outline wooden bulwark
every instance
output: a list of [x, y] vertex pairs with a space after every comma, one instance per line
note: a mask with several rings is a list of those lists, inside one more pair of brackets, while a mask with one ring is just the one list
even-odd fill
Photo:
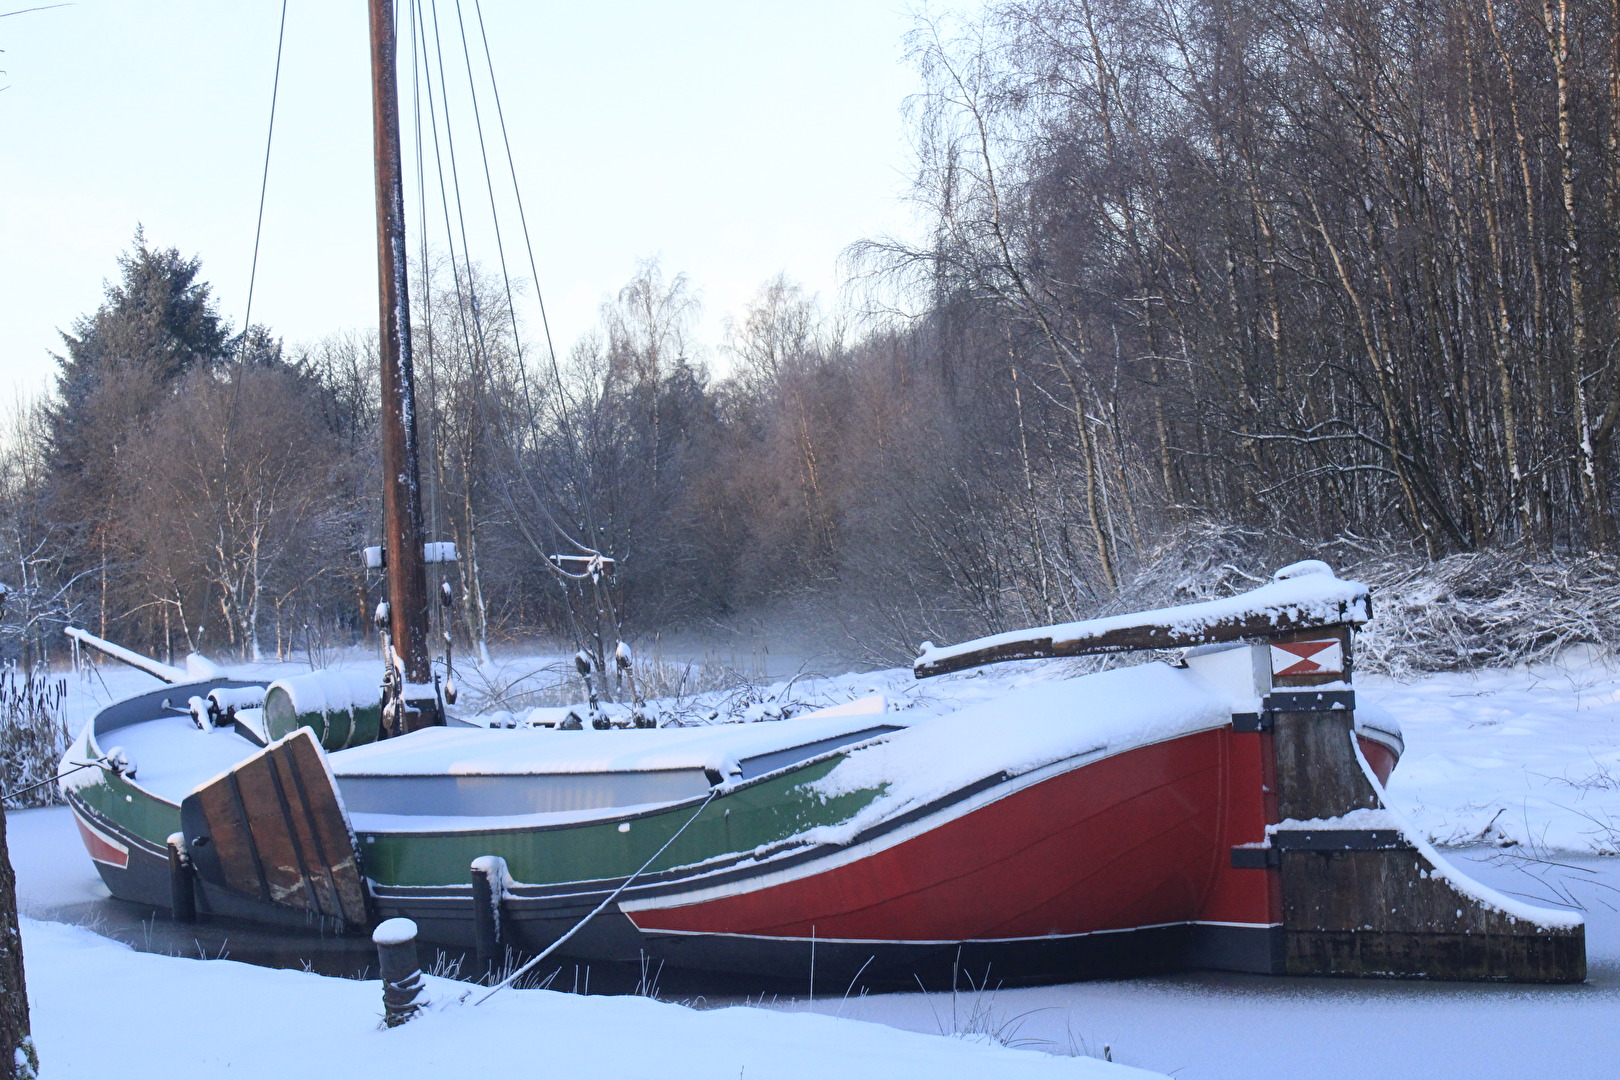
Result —
[[349, 826], [312, 731], [302, 728], [188, 795], [181, 807], [183, 833], [200, 883], [267, 904], [296, 909], [352, 927], [369, 925], [366, 890]]

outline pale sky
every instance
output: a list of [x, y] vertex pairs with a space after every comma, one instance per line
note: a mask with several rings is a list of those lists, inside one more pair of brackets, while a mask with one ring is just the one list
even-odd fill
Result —
[[[725, 315], [739, 312], [764, 280], [781, 271], [834, 301], [843, 247], [864, 236], [917, 232], [904, 199], [912, 155], [901, 107], [918, 82], [905, 60], [902, 37], [914, 25], [910, 0], [618, 0], [481, 0], [545, 296], [560, 353], [596, 320], [598, 305], [651, 256], [690, 276], [706, 308], [700, 337], [716, 343]], [[69, 6], [0, 19], [0, 310], [0, 390], [41, 388], [55, 367], [48, 354], [76, 316], [95, 309], [139, 221], [152, 243], [197, 256], [232, 327], [242, 324], [274, 67], [280, 0], [79, 0]], [[364, 0], [290, 0], [253, 318], [293, 343], [376, 323], [368, 41]], [[490, 213], [466, 110], [456, 118], [464, 202], [472, 214]], [[437, 0], [447, 63], [456, 58], [455, 0]], [[472, 239], [474, 254], [493, 267], [497, 256], [486, 229]], [[510, 262], [517, 262], [515, 216], [502, 209]], [[496, 139], [492, 101], [481, 98], [487, 138]], [[54, 0], [0, 0], [1, 12]], [[465, 70], [448, 81], [465, 102]], [[976, 0], [930, 7], [972, 9]], [[470, 25], [474, 0], [460, 0]]]

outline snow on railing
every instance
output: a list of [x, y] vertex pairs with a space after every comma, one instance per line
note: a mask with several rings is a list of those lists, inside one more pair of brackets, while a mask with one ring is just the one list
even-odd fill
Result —
[[914, 664], [915, 676], [923, 678], [1002, 661], [1074, 656], [1123, 651], [1179, 648], [1209, 643], [1270, 637], [1292, 631], [1364, 623], [1371, 617], [1370, 591], [1364, 583], [1340, 580], [1325, 562], [1309, 560], [1278, 569], [1271, 583], [1232, 597], [1185, 605], [1003, 633], [942, 648], [925, 641]]

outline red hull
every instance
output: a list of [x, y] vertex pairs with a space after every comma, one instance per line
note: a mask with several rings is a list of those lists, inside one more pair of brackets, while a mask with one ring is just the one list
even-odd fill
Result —
[[1363, 736], [1358, 736], [1357, 744], [1369, 766], [1382, 785], [1387, 785], [1390, 776], [1398, 760], [1398, 756], [1395, 750], [1385, 744]]
[[1263, 735], [1235, 733], [1229, 726], [1127, 751], [1030, 784], [900, 842], [868, 841], [872, 853], [795, 879], [740, 882], [721, 895], [656, 909], [637, 904], [628, 914], [642, 931], [906, 943], [980, 941], [1082, 934], [1175, 923], [1206, 922], [1270, 925], [1279, 920], [1271, 873], [1232, 869], [1230, 847], [1265, 839]]

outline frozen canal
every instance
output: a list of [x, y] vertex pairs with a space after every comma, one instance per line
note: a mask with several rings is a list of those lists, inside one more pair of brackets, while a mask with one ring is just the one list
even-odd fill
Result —
[[[1115, 1060], [1189, 1080], [1250, 1080], [1289, 1078], [1509, 1080], [1620, 1077], [1620, 859], [1574, 858], [1562, 866], [1545, 866], [1452, 851], [1453, 860], [1496, 888], [1549, 904], [1563, 894], [1587, 910], [1589, 981], [1581, 986], [1523, 986], [1309, 979], [1202, 973], [956, 995], [957, 1022], [975, 1009], [988, 1013], [988, 1024], [1026, 1046], [1101, 1056], [1106, 1045]], [[844, 1015], [922, 1031], [949, 1030], [953, 997], [947, 993], [870, 996], [844, 1004]]]

